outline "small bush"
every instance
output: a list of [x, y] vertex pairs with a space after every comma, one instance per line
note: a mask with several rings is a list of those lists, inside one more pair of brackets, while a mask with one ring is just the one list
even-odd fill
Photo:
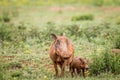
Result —
[[9, 22], [10, 21], [10, 17], [8, 16], [3, 16], [3, 21], [5, 22]]
[[5, 7], [5, 11], [4, 9], [0, 15], [2, 15], [0, 17], [0, 21], [6, 22], [10, 22], [12, 18], [20, 16], [19, 15], [18, 10], [15, 8], [8, 8], [6, 9]]
[[103, 57], [102, 56], [94, 55], [92, 57], [93, 62], [92, 60], [92, 63], [90, 65], [90, 74], [93, 75], [97, 75], [104, 71], [104, 66], [106, 65], [102, 62], [105, 62], [103, 61]]
[[93, 20], [94, 18], [95, 17], [91, 14], [85, 14], [87, 15], [83, 15], [73, 16], [71, 20], [74, 21], [87, 20]]
[[22, 76], [22, 72], [20, 71], [16, 71], [12, 73], [11, 76], [14, 77], [18, 77]]
[[101, 73], [110, 72], [114, 74], [120, 74], [120, 55], [116, 56], [112, 54], [107, 51], [105, 52], [98, 55], [100, 56], [97, 55], [93, 56], [92, 59], [93, 61], [90, 65], [90, 73], [93, 75], [97, 75]]
[[10, 13], [5, 11], [2, 13], [2, 20], [5, 22], [9, 22], [11, 20]]

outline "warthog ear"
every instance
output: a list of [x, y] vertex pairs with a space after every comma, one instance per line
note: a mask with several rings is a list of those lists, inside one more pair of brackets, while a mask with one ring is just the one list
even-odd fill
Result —
[[52, 37], [55, 41], [57, 38], [57, 36], [55, 34], [51, 34]]
[[83, 65], [84, 62], [82, 58], [79, 58], [79, 59]]

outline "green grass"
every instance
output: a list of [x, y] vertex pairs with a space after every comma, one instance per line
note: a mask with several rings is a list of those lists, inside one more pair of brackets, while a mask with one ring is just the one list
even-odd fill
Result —
[[[106, 72], [102, 72], [102, 71], [97, 75], [92, 75], [94, 71], [98, 71], [98, 67], [101, 71], [101, 66], [104, 67], [104, 60], [112, 61], [111, 56], [108, 60], [105, 56], [104, 54], [106, 50], [108, 54], [111, 48], [119, 48], [120, 44], [119, 43], [119, 36], [120, 32], [119, 27], [120, 27], [119, 23], [119, 19], [115, 16], [120, 16], [119, 14], [120, 12], [118, 8], [120, 7], [104, 7], [106, 6], [100, 7], [89, 6], [67, 5], [60, 6], [32, 6], [25, 7], [27, 6], [17, 7], [4, 7], [0, 8], [1, 12], [0, 11], [0, 16], [2, 17], [0, 21], [0, 66], [1, 64], [0, 69], [1, 70], [0, 75], [0, 79], [3, 80], [56, 80], [109, 80], [119, 80], [120, 73], [114, 74], [110, 71], [113, 69], [120, 70], [119, 66], [119, 57], [116, 59], [118, 62], [115, 66], [117, 67], [112, 66], [114, 64], [109, 64], [109, 61], [107, 64], [111, 65], [111, 66], [110, 70]], [[54, 69], [52, 63], [52, 62], [49, 57], [49, 47], [52, 42], [52, 39], [50, 35], [52, 33], [54, 33], [58, 35], [62, 35], [64, 32], [68, 38], [71, 39], [74, 45], [75, 52], [75, 56], [82, 56], [86, 57], [89, 61], [89, 65], [93, 66], [89, 68], [92, 70], [88, 72], [91, 74], [86, 78], [84, 79], [83, 76], [80, 76], [72, 78], [70, 74], [69, 72], [68, 74], [68, 69], [66, 69], [65, 76], [64, 78], [60, 78], [56, 79], [54, 76]], [[71, 17], [78, 15], [87, 15], [85, 14], [90, 14], [95, 17], [94, 18], [93, 20], [89, 20], [71, 21]], [[7, 15], [10, 19], [11, 20], [7, 22], [3, 20], [4, 16], [4, 12], [9, 15]], [[95, 65], [91, 62], [95, 60], [96, 61], [97, 61]], [[96, 54], [95, 58], [92, 57]]]

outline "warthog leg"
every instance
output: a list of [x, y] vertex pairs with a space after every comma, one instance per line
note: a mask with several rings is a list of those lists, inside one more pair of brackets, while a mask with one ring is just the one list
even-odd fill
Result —
[[56, 73], [55, 76], [58, 77], [58, 68], [56, 63], [54, 61], [54, 65], [55, 73]]
[[62, 65], [61, 72], [61, 76], [64, 77], [64, 73], [66, 64], [66, 61], [64, 61], [64, 63]]

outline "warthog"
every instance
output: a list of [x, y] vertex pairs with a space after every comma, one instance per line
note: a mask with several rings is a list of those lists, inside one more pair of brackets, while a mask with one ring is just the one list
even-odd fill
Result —
[[54, 41], [51, 45], [50, 48], [50, 57], [54, 65], [55, 73], [56, 77], [58, 77], [58, 67], [57, 66], [58, 64], [61, 70], [61, 75], [59, 76], [64, 76], [65, 67], [66, 65], [69, 66], [72, 61], [72, 60], [74, 56], [74, 51], [72, 42], [69, 40], [68, 40], [66, 36], [56, 36], [55, 34], [51, 34], [53, 39], [54, 39]]
[[80, 74], [80, 73], [82, 69], [83, 76], [86, 77], [85, 73], [85, 69], [86, 71], [89, 67], [88, 68], [88, 63], [87, 59], [78, 57], [74, 58], [70, 66], [70, 69], [72, 77], [73, 77], [73, 74]]

